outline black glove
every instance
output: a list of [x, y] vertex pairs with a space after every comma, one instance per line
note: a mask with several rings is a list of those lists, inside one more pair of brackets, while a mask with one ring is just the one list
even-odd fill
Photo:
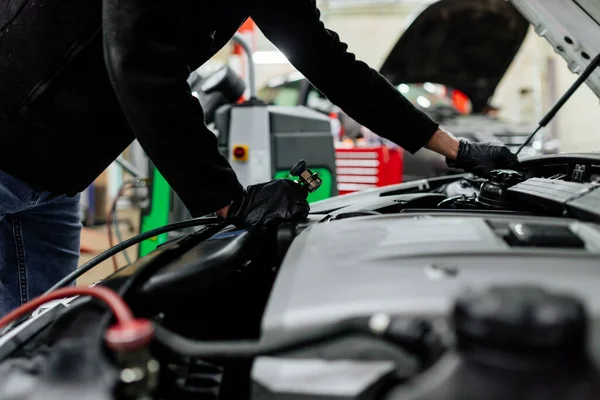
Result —
[[466, 171], [485, 178], [489, 176], [491, 171], [497, 169], [507, 169], [520, 171], [521, 167], [517, 157], [508, 147], [500, 145], [488, 143], [473, 143], [461, 138], [456, 160], [452, 161], [448, 160], [446, 161], [449, 167], [462, 169]]
[[278, 179], [272, 181], [248, 186], [245, 190], [243, 196], [239, 199], [232, 202], [227, 214], [227, 220], [237, 226], [245, 226], [246, 227], [260, 225], [264, 226], [286, 220], [302, 220], [306, 218], [310, 209], [307, 199], [308, 191], [298, 183], [287, 179]]

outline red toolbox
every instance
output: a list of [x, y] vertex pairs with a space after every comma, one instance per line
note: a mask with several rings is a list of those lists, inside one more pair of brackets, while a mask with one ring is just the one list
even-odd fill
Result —
[[360, 147], [345, 148], [340, 146], [335, 149], [337, 175], [338, 189], [340, 195], [351, 193], [356, 191], [395, 184], [402, 182], [403, 168], [403, 150], [400, 148], [390, 148], [386, 146]]

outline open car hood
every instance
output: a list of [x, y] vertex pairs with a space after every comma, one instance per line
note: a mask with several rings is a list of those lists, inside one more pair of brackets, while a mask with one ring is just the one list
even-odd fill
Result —
[[[596, 0], [510, 0], [520, 13], [530, 21], [538, 34], [546, 38], [558, 53], [566, 60], [571, 71], [580, 74], [595, 56], [600, 53], [600, 2]], [[596, 69], [591, 75], [586, 82], [596, 95], [600, 97], [600, 70]]]
[[470, 98], [475, 113], [481, 112], [488, 102], [522, 44], [528, 31], [529, 23], [512, 4], [503, 0], [440, 0], [430, 5], [418, 15], [402, 35], [382, 65], [380, 72], [395, 85], [402, 83], [415, 83], [434, 82], [462, 91]]

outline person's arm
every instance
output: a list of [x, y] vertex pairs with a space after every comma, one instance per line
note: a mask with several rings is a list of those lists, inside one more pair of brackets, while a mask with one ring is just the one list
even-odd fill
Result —
[[425, 147], [451, 158], [455, 157], [458, 149], [458, 140], [439, 128], [437, 124], [415, 107], [386, 79], [347, 50], [347, 45], [341, 41], [336, 33], [325, 28], [320, 19], [320, 13], [314, 0], [251, 0], [251, 15], [261, 30], [302, 74], [319, 90], [351, 117], [377, 134], [398, 144], [411, 153]]
[[186, 39], [185, 22], [181, 11], [174, 6], [181, 2], [166, 0], [103, 0], [103, 29], [106, 66], [114, 89], [135, 136], [147, 154], [193, 215], [198, 216], [221, 210], [220, 214], [224, 216], [228, 205], [243, 194], [243, 189], [229, 163], [219, 152], [216, 136], [205, 126], [203, 111], [197, 99], [192, 96], [187, 80], [191, 72], [185, 58], [184, 43]]
[[458, 154], [460, 142], [455, 136], [447, 132], [442, 129], [438, 128], [434, 134], [431, 137], [424, 147], [435, 152], [444, 156], [449, 160], [453, 161], [456, 160]]

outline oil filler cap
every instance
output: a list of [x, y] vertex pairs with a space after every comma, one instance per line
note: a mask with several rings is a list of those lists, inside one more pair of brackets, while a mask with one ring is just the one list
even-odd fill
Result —
[[459, 347], [466, 348], [475, 346], [499, 350], [519, 355], [529, 354], [558, 355], [571, 355], [584, 354], [586, 346], [587, 320], [585, 307], [580, 300], [569, 295], [551, 292], [541, 287], [524, 285], [509, 285], [505, 286], [497, 286], [477, 291], [466, 291], [455, 303], [452, 316], [455, 332]]
[[502, 209], [506, 207], [507, 201], [506, 197], [507, 189], [521, 182], [525, 179], [524, 174], [517, 171], [509, 170], [492, 170], [489, 179], [483, 184], [477, 197], [477, 202], [489, 207]]

